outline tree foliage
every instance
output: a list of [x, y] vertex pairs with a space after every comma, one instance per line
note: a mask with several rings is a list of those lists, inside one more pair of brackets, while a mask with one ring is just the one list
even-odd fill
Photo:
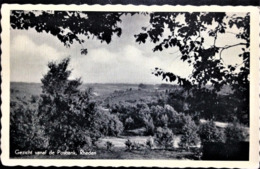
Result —
[[94, 122], [94, 128], [98, 130], [102, 135], [107, 136], [118, 136], [123, 132], [124, 128], [123, 124], [119, 119], [117, 115], [113, 114], [111, 114], [108, 112], [98, 110], [96, 114], [95, 113]]
[[29, 108], [23, 105], [19, 105], [15, 107], [12, 107], [10, 117], [10, 154], [13, 155], [15, 150], [38, 150], [46, 148], [46, 142], [49, 140], [44, 137], [44, 128], [40, 125], [39, 124], [38, 114], [37, 110]]
[[199, 128], [199, 133], [202, 143], [207, 142], [225, 142], [225, 136], [223, 130], [217, 128], [214, 122], [212, 120], [204, 124], [201, 124]]
[[183, 127], [182, 128], [183, 135], [181, 136], [181, 140], [179, 144], [181, 147], [189, 149], [191, 146], [195, 146], [199, 143], [200, 139], [199, 135], [198, 134], [198, 127], [195, 123], [190, 116], [185, 116], [185, 123]]
[[128, 129], [133, 129], [134, 127], [134, 120], [130, 117], [128, 117], [125, 121], [125, 129], [130, 130]]
[[163, 128], [159, 127], [157, 128], [156, 128], [154, 141], [157, 145], [157, 146], [165, 148], [168, 148], [173, 146], [173, 139], [174, 135], [172, 131], [168, 128]]
[[[84, 44], [85, 40], [79, 36], [83, 35], [89, 39], [94, 37], [103, 42], [110, 43], [114, 34], [120, 37], [122, 30], [117, 24], [121, 21], [120, 17], [125, 13], [119, 12], [94, 12], [72, 11], [17, 11], [12, 11], [10, 19], [12, 29], [26, 29], [32, 28], [39, 32], [44, 32], [49, 33], [58, 38], [66, 47], [70, 47], [71, 44], [76, 41], [80, 44]], [[87, 54], [88, 52], [87, 48], [82, 46], [81, 54]]]
[[46, 136], [49, 137], [49, 149], [56, 149], [63, 148], [71, 150], [77, 150], [85, 146], [90, 142], [86, 141], [90, 138], [94, 140], [99, 137], [99, 133], [94, 129], [95, 105], [93, 102], [90, 102], [89, 91], [81, 91], [77, 88], [81, 85], [80, 79], [72, 80], [68, 80], [71, 72], [68, 68], [70, 58], [66, 58], [59, 63], [51, 62], [48, 64], [49, 70], [47, 74], [43, 76], [42, 82], [43, 86], [42, 87], [41, 101], [40, 101], [38, 110], [41, 125], [44, 126]]
[[[202, 92], [205, 93], [203, 101], [208, 102], [202, 107], [217, 106], [216, 95], [225, 85], [231, 86], [233, 93], [232, 97], [237, 98], [237, 103], [233, 109], [239, 113], [240, 120], [245, 124], [249, 124], [249, 74], [250, 46], [250, 29], [249, 25], [250, 17], [248, 13], [243, 17], [234, 15], [230, 16], [225, 13], [199, 12], [185, 13], [181, 12], [171, 13], [160, 12], [150, 13], [150, 21], [151, 27], [143, 32], [137, 35], [136, 41], [142, 43], [149, 39], [155, 44], [153, 51], [161, 51], [168, 48], [178, 48], [181, 54], [180, 59], [194, 68], [188, 80], [171, 72], [166, 72], [159, 68], [155, 68], [154, 74], [161, 77], [167, 81], [173, 82], [175, 81], [186, 89], [190, 94], [190, 102], [191, 106], [196, 105]], [[242, 63], [234, 65], [225, 65], [222, 53], [224, 51], [237, 46], [241, 46], [241, 53], [238, 57], [242, 58]], [[231, 27], [235, 27], [240, 30], [236, 35], [238, 42], [232, 45], [220, 46], [217, 45], [218, 38], [221, 34], [225, 34]], [[166, 29], [169, 29], [171, 33], [168, 37], [163, 38], [163, 34]], [[212, 38], [212, 45], [205, 44], [205, 37]], [[185, 18], [182, 22], [177, 18], [181, 16]], [[209, 89], [208, 85], [213, 87]]]
[[233, 123], [228, 125], [225, 129], [226, 141], [228, 143], [232, 143], [230, 144], [234, 143], [246, 141], [246, 140], [248, 137], [246, 130], [242, 125], [235, 121]]

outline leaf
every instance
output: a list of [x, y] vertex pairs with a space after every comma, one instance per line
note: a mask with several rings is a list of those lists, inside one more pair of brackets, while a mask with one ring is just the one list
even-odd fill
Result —
[[166, 74], [162, 74], [162, 79], [163, 81], [166, 77]]
[[145, 43], [146, 39], [147, 39], [148, 35], [147, 33], [140, 33], [139, 35], [135, 35], [136, 38], [137, 36], [136, 41], [137, 43], [138, 41], [140, 45], [140, 43]]
[[86, 47], [85, 49], [81, 49], [81, 54], [83, 55], [87, 55], [88, 51]]
[[169, 76], [170, 82], [172, 82], [176, 80], [176, 76], [173, 74], [171, 74], [170, 78]]
[[154, 47], [153, 52], [158, 51], [158, 50], [161, 51], [163, 50], [162, 45], [162, 44], [155, 46], [155, 49]]
[[188, 59], [188, 55], [184, 55], [180, 58], [184, 61]]
[[235, 69], [235, 67], [230, 67], [230, 71], [234, 71]]
[[178, 39], [174, 38], [172, 39], [171, 39], [169, 43], [171, 47], [172, 46], [176, 46], [177, 42], [177, 40]]
[[187, 33], [189, 29], [189, 27], [185, 26], [183, 27], [178, 30], [178, 32], [184, 34], [182, 33]]

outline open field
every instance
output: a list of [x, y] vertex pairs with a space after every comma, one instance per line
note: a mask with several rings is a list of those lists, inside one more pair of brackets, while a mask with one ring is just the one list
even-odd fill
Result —
[[[121, 148], [125, 147], [125, 142], [129, 139], [133, 142], [146, 146], [146, 141], [151, 137], [149, 136], [135, 136], [127, 137], [129, 136], [124, 136], [122, 137], [105, 137], [98, 140], [97, 145], [97, 146], [101, 148], [105, 148], [105, 143], [108, 141], [112, 142], [115, 148]], [[175, 135], [173, 141], [173, 146], [174, 148], [178, 148], [179, 147], [178, 145], [180, 141], [181, 135]]]

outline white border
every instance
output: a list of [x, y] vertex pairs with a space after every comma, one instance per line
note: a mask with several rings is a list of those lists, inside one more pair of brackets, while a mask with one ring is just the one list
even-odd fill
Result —
[[[2, 124], [1, 150], [2, 150], [1, 158], [3, 165], [12, 166], [20, 165], [23, 166], [89, 166], [110, 166], [117, 167], [121, 166], [150, 167], [193, 167], [238, 168], [258, 168], [259, 164], [259, 143], [258, 145], [259, 137], [259, 101], [258, 99], [259, 89], [258, 85], [259, 81], [259, 58], [258, 60], [259, 52], [259, 11], [257, 7], [236, 7], [228, 6], [224, 7], [216, 6], [203, 6], [199, 7], [189, 6], [171, 6], [167, 5], [161, 6], [147, 6], [139, 5], [141, 6], [127, 5], [107, 5], [103, 6], [99, 5], [39, 5], [34, 5], [2, 4], [2, 19], [1, 23], [2, 27], [2, 35], [1, 33], [2, 42], [1, 46], [2, 52], [2, 56], [1, 60], [2, 70], [1, 74], [2, 78], [2, 85], [1, 83], [2, 93], [1, 97], [2, 101], [1, 109], [2, 113], [1, 125]], [[250, 45], [251, 49], [250, 68], [250, 157], [249, 161], [203, 161], [181, 160], [94, 160], [88, 159], [84, 160], [55, 159], [9, 159], [9, 137], [10, 105], [9, 107], [10, 99], [10, 22], [10, 10], [59, 10], [64, 11], [68, 10], [87, 11], [162, 11], [169, 11], [176, 12], [181, 11], [196, 12], [250, 12], [251, 20], [250, 31], [251, 33], [250, 38], [251, 42]]]

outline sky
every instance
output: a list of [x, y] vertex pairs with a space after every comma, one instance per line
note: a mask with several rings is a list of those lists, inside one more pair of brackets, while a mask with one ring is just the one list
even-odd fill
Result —
[[[75, 42], [70, 48], [65, 47], [58, 39], [50, 34], [44, 33], [37, 33], [34, 29], [24, 30], [17, 30], [11, 29], [10, 59], [11, 67], [11, 81], [18, 82], [34, 82], [39, 83], [44, 74], [48, 71], [47, 63], [51, 61], [59, 61], [67, 57], [71, 57], [71, 62], [68, 68], [72, 69], [71, 79], [77, 78], [81, 77], [83, 83], [142, 83], [157, 84], [163, 82], [161, 77], [155, 77], [152, 72], [156, 66], [164, 70], [172, 72], [183, 77], [188, 77], [192, 71], [192, 67], [180, 60], [180, 53], [177, 48], [172, 48], [158, 52], [153, 52], [154, 44], [148, 41], [144, 44], [139, 44], [135, 42], [134, 35], [142, 32], [141, 27], [145, 26], [149, 26], [149, 17], [142, 15], [136, 15], [132, 16], [128, 15], [122, 17], [122, 22], [120, 25], [122, 28], [122, 34], [120, 38], [113, 36], [111, 44], [102, 43], [94, 38], [89, 40], [85, 37], [86, 42], [82, 46], [88, 49], [88, 55], [81, 55], [80, 50], [83, 47]], [[241, 62], [237, 59], [237, 54], [241, 53], [240, 48], [231, 48], [223, 53], [223, 57], [227, 63]], [[222, 46], [229, 45], [237, 43], [237, 40], [232, 33], [218, 37], [217, 45]], [[205, 43], [212, 44], [212, 39], [205, 39]], [[238, 30], [230, 30], [234, 32]]]

